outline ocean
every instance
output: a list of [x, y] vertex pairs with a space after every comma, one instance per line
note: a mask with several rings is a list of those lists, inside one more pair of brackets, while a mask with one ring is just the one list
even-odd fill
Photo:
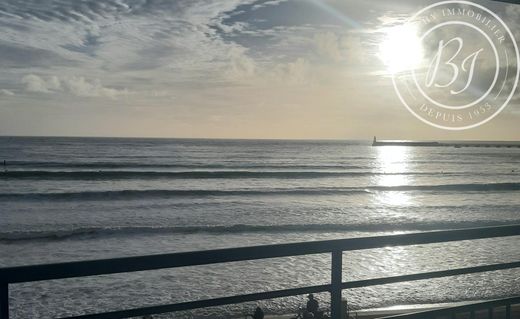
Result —
[[[0, 267], [268, 244], [394, 234], [411, 232], [520, 223], [520, 148], [462, 148], [393, 146], [373, 147], [367, 141], [318, 141], [32, 137], [0, 137], [0, 161], [7, 161], [0, 175]], [[82, 278], [11, 285], [10, 296], [12, 318], [47, 318], [160, 304], [326, 283], [330, 280], [330, 257], [326, 255], [307, 256]], [[344, 281], [520, 260], [518, 237], [376, 249], [344, 253]], [[520, 294], [520, 274], [516, 269], [447, 278], [347, 290], [343, 295], [354, 310], [400, 305], [420, 305], [505, 297]], [[253, 303], [188, 312], [176, 316], [209, 318], [238, 317], [252, 311]], [[305, 296], [258, 302], [269, 313], [292, 313], [305, 302]], [[316, 296], [323, 307], [328, 304], [328, 294]]]

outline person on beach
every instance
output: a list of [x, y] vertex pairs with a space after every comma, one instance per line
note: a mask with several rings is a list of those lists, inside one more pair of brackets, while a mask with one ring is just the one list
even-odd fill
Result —
[[252, 314], [248, 316], [250, 316], [254, 319], [264, 319], [264, 314], [263, 310], [259, 307], [256, 307], [255, 312]]
[[311, 313], [316, 317], [318, 313], [319, 309], [319, 305], [318, 301], [314, 298], [313, 294], [309, 294], [308, 297], [308, 299], [306, 307], [307, 312]]

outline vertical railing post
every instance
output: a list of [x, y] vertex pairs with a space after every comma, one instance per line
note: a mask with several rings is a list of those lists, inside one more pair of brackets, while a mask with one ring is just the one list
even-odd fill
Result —
[[332, 251], [331, 270], [331, 319], [341, 319], [342, 307], [342, 263], [343, 251], [339, 250]]
[[507, 304], [506, 307], [506, 313], [505, 315], [506, 319], [510, 319], [511, 317], [511, 304]]
[[9, 319], [9, 300], [8, 283], [0, 283], [0, 319]]

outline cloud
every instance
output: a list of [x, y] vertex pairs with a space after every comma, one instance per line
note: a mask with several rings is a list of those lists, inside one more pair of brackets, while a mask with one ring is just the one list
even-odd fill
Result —
[[288, 1], [286, 0], [270, 0], [257, 4], [255, 4], [252, 8], [252, 10], [255, 10], [270, 6], [275, 6], [283, 2]]
[[[178, 78], [198, 77], [208, 79], [208, 74], [219, 71], [229, 49], [235, 47], [236, 43], [222, 40], [220, 32], [212, 26], [220, 24], [225, 32], [240, 32], [247, 27], [247, 23], [239, 22], [229, 25], [221, 24], [223, 17], [241, 5], [256, 2], [252, 0], [234, 0], [210, 1], [204, 0], [182, 1], [101, 0], [84, 0], [78, 1], [51, 0], [43, 2], [34, 0], [25, 0], [8, 3], [0, 2], [0, 25], [2, 29], [0, 36], [0, 66], [17, 68], [38, 67], [43, 69], [59, 67], [60, 71], [55, 73], [72, 75], [81, 74], [87, 78], [102, 77], [72, 70], [73, 68], [108, 72], [112, 74], [124, 72], [143, 72], [155, 69], [159, 73], [172, 73], [172, 67]], [[196, 74], [192, 71], [194, 67], [204, 70], [204, 74]], [[65, 67], [70, 70], [61, 72]]]
[[266, 78], [277, 83], [288, 85], [307, 85], [311, 83], [311, 77], [310, 79], [311, 71], [311, 66], [309, 62], [305, 59], [300, 57], [293, 61], [286, 63], [276, 65], [270, 72], [269, 70], [269, 76]]
[[25, 89], [29, 92], [51, 93], [53, 91], [59, 89], [60, 84], [58, 79], [56, 77], [52, 77], [47, 79], [41, 77], [33, 74], [30, 74], [23, 77], [21, 81], [22, 84], [25, 84]]
[[74, 95], [81, 97], [106, 97], [114, 99], [120, 96], [125, 95], [129, 93], [127, 89], [120, 90], [113, 88], [104, 87], [98, 78], [92, 81], [87, 80], [83, 77], [71, 77], [62, 80], [61, 84], [62, 83], [64, 90]]
[[[289, 64], [301, 56], [308, 64], [311, 59], [303, 54], [293, 55], [296, 50], [309, 50], [311, 38], [297, 32], [311, 30], [313, 26], [294, 26], [292, 33], [277, 37], [275, 46], [265, 45], [265, 38], [273, 38], [281, 29], [274, 25], [268, 26], [263, 35], [249, 20], [229, 21], [224, 20], [243, 10], [268, 13], [285, 0], [260, 1], [256, 0], [226, 0], [214, 1], [202, 0], [180, 1], [102, 0], [80, 0], [76, 3], [65, 0], [50, 0], [44, 3], [36, 0], [22, 0], [10, 5], [0, 2], [0, 25], [5, 26], [0, 34], [0, 54], [0, 65], [9, 66], [12, 74], [9, 85], [21, 85], [16, 79], [23, 78], [20, 92], [61, 93], [84, 97], [104, 97], [113, 98], [141, 91], [143, 96], [152, 91], [166, 91], [173, 96], [184, 95], [201, 88], [243, 85], [242, 81], [258, 76], [265, 77], [273, 73], [291, 74]], [[283, 75], [294, 83], [298, 76]], [[239, 40], [247, 37], [255, 41], [246, 43]], [[306, 48], [296, 47], [305, 41]], [[257, 51], [255, 42], [264, 48]], [[55, 100], [61, 96], [55, 93]]]
[[219, 29], [226, 33], [241, 32], [247, 29], [248, 26], [249, 28], [249, 24], [245, 22], [237, 22], [229, 25], [219, 22], [215, 24]]
[[343, 55], [339, 46], [339, 41], [338, 37], [335, 33], [328, 31], [330, 32], [316, 34], [314, 37], [314, 42], [318, 53], [324, 58], [329, 59], [334, 62], [337, 62], [341, 60]]
[[51, 50], [31, 47], [24, 45], [9, 43], [0, 43], [0, 66], [4, 68], [14, 68], [37, 67], [43, 67], [49, 65], [69, 65], [74, 62], [62, 57]]
[[230, 59], [230, 67], [227, 69], [226, 74], [227, 77], [232, 80], [238, 80], [254, 76], [257, 67], [254, 60], [246, 55], [247, 51], [245, 48], [235, 47], [230, 49], [229, 53]]
[[504, 21], [507, 25], [515, 38], [517, 42], [520, 41], [520, 5], [516, 4], [509, 5], [504, 8]]
[[0, 89], [0, 95], [9, 96], [14, 96], [15, 94], [15, 93], [9, 90], [5, 89]]
[[123, 95], [126, 95], [130, 92], [126, 89], [121, 89], [123, 90], [108, 87], [104, 87], [99, 79], [88, 80], [81, 76], [64, 77], [60, 78], [56, 76], [52, 76], [45, 78], [34, 74], [30, 74], [23, 77], [21, 82], [26, 85], [25, 89], [29, 92], [50, 93], [65, 92], [80, 97], [107, 97], [113, 99]]
[[287, 77], [289, 82], [292, 83], [307, 83], [307, 73], [309, 68], [309, 64], [306, 60], [302, 58], [299, 58], [295, 61], [287, 64]]
[[349, 35], [341, 38], [341, 47], [345, 48], [345, 52], [346, 58], [348, 63], [355, 64], [366, 64], [375, 57], [375, 54], [371, 53], [368, 44], [362, 42], [361, 36], [357, 35]]
[[401, 25], [407, 21], [410, 16], [408, 15], [410, 14], [402, 14], [391, 11], [387, 12], [383, 15], [378, 17], [377, 19], [380, 23], [380, 26], [385, 27], [389, 27]]

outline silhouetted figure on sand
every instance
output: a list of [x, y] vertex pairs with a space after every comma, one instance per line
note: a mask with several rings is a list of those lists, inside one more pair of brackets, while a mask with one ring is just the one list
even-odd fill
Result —
[[254, 319], [264, 319], [264, 314], [263, 310], [259, 307], [256, 307], [255, 312], [252, 314], [248, 316], [250, 316]]
[[308, 297], [308, 299], [306, 307], [307, 312], [309, 312], [313, 314], [315, 318], [317, 316], [319, 309], [319, 305], [318, 301], [314, 298], [313, 294], [309, 294]]

